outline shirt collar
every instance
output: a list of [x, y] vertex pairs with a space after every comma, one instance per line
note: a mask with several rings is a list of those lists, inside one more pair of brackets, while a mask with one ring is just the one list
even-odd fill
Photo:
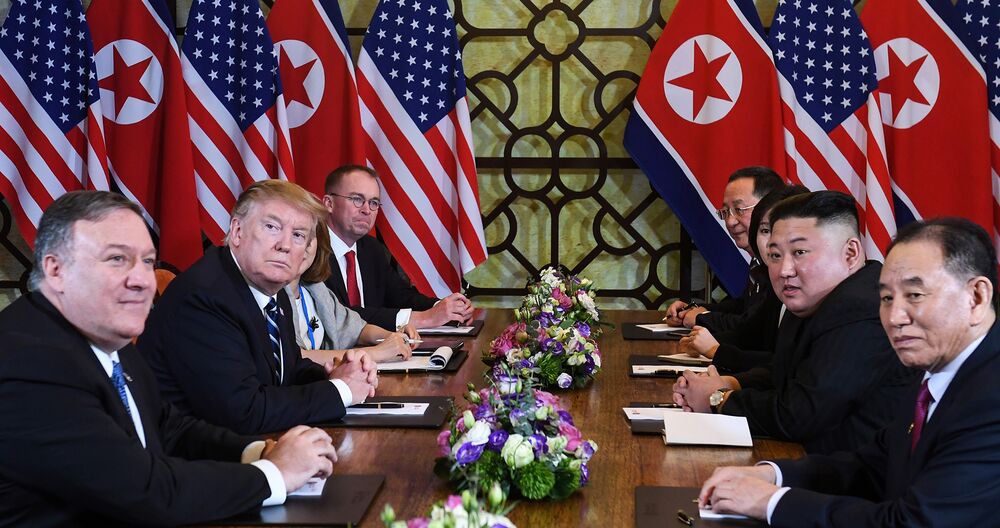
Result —
[[357, 242], [349, 246], [335, 233], [328, 226], [328, 230], [330, 235], [332, 253], [339, 258], [341, 258], [349, 251], [355, 251], [355, 255], [357, 252]]
[[92, 350], [109, 377], [111, 376], [113, 369], [113, 362], [120, 362], [118, 351], [114, 351], [110, 353], [105, 352], [92, 343], [89, 343]]
[[940, 402], [950, 383], [962, 365], [981, 343], [985, 339], [986, 335], [984, 335], [970, 343], [962, 352], [939, 371], [935, 373], [925, 373], [924, 378], [927, 382], [929, 391], [935, 402]]

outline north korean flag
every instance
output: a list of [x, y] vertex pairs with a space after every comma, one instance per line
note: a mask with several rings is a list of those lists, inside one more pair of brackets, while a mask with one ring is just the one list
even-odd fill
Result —
[[327, 175], [342, 164], [366, 164], [363, 139], [365, 135], [360, 118], [358, 96], [350, 47], [341, 13], [337, 3], [331, 0], [277, 0], [267, 22], [278, 53], [281, 80], [284, 90], [293, 156], [296, 168], [296, 182], [316, 194], [323, 194], [323, 184]]
[[739, 292], [746, 284], [748, 255], [737, 248], [717, 215], [728, 176], [736, 169], [751, 165], [766, 165], [784, 174], [783, 140], [777, 77], [771, 53], [764, 41], [757, 12], [751, 0], [680, 0], [651, 54], [637, 90], [633, 112], [628, 121], [625, 136], [625, 147], [682, 223], [729, 293]]
[[173, 23], [163, 0], [93, 0], [86, 14], [93, 38], [104, 119], [104, 127], [113, 188], [142, 206], [147, 221], [159, 237], [159, 260], [183, 270], [202, 255], [202, 242], [184, 90], [177, 44], [172, 33]]
[[901, 226], [915, 219], [949, 215], [967, 217], [993, 233], [993, 217], [989, 122], [985, 73], [962, 39], [964, 32], [953, 30], [959, 26], [950, 0], [870, 0], [862, 14], [862, 20], [873, 46], [878, 78], [877, 98], [884, 126], [887, 159], [893, 187], [897, 224]]

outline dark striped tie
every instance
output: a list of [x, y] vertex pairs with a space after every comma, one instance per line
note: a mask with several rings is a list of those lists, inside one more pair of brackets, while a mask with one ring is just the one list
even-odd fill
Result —
[[126, 391], [126, 382], [121, 364], [113, 361], [113, 366], [111, 378], [113, 384], [117, 390], [121, 400], [129, 416], [132, 417]]
[[281, 351], [279, 326], [280, 316], [277, 304], [274, 298], [271, 298], [264, 310], [265, 312], [268, 332], [271, 344], [276, 367], [275, 370], [275, 377], [281, 383]]

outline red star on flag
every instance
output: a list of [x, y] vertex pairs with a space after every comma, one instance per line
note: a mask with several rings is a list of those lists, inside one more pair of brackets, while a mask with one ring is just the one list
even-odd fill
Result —
[[283, 48], [280, 54], [280, 69], [285, 98], [287, 106], [296, 101], [311, 109], [314, 107], [306, 90], [305, 85], [305, 81], [312, 70], [313, 66], [316, 62], [316, 58], [297, 67], [293, 65]]
[[130, 97], [149, 103], [155, 102], [141, 81], [142, 76], [148, 71], [152, 56], [131, 65], [127, 64], [117, 48], [113, 48], [114, 67], [111, 74], [99, 80], [100, 88], [115, 92], [115, 115], [120, 114], [122, 108]]
[[929, 105], [928, 101], [916, 85], [915, 78], [927, 57], [927, 54], [913, 61], [907, 65], [900, 59], [892, 47], [888, 47], [889, 74], [879, 81], [878, 89], [883, 93], [891, 94], [893, 121], [894, 123], [907, 100], [911, 100], [918, 104]]
[[718, 74], [727, 62], [731, 52], [709, 61], [700, 46], [695, 42], [694, 49], [694, 67], [691, 72], [667, 81], [670, 84], [692, 91], [694, 106], [692, 117], [697, 117], [709, 97], [720, 99], [726, 101], [732, 101], [725, 89], [718, 80]]

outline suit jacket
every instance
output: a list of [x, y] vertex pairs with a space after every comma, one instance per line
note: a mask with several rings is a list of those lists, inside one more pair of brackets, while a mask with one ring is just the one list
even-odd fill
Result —
[[357, 241], [357, 249], [356, 262], [359, 267], [363, 285], [364, 307], [349, 305], [346, 287], [339, 264], [335, 256], [330, 257], [332, 273], [326, 284], [344, 306], [348, 306], [358, 312], [363, 320], [391, 331], [396, 330], [396, 316], [399, 310], [406, 308], [421, 311], [431, 308], [438, 300], [422, 294], [394, 268], [388, 249], [374, 237], [367, 235]]
[[996, 507], [1000, 500], [1000, 394], [996, 383], [1000, 376], [1000, 324], [995, 323], [983, 341], [961, 366], [923, 430], [914, 452], [910, 454], [911, 440], [909, 430], [913, 418], [916, 387], [898, 412], [898, 419], [879, 433], [874, 442], [855, 452], [824, 456], [810, 456], [795, 462], [779, 462], [786, 486], [795, 486], [779, 501], [772, 518], [774, 526], [800, 527], [805, 526], [897, 527], [940, 526], [996, 526]]
[[281, 313], [280, 332], [285, 376], [279, 381], [275, 375], [276, 364], [264, 317], [228, 248], [209, 248], [203, 257], [172, 282], [152, 311], [137, 344], [156, 374], [163, 396], [184, 411], [216, 424], [247, 434], [283, 430], [299, 424], [335, 421], [344, 415], [345, 408], [337, 388], [328, 381], [323, 367], [302, 357], [296, 343], [290, 302], [284, 291], [278, 291], [277, 300]]
[[738, 297], [731, 297], [717, 303], [709, 303], [704, 306], [710, 311], [697, 315], [696, 324], [708, 328], [713, 334], [733, 330], [748, 319], [766, 299], [768, 293], [772, 291], [767, 269], [759, 260], [753, 258], [749, 269], [746, 287]]
[[[356, 346], [361, 332], [367, 323], [354, 311], [339, 302], [325, 283], [301, 284], [304, 289], [308, 291], [314, 300], [316, 311], [315, 315], [321, 323], [324, 330], [324, 337], [319, 349], [334, 350], [347, 349]], [[306, 344], [301, 341], [301, 331], [298, 317], [302, 310], [300, 302], [296, 302], [293, 291], [286, 286], [285, 290], [293, 307], [296, 340], [299, 348], [306, 348]]]
[[731, 372], [741, 372], [769, 364], [773, 355], [782, 303], [768, 286], [762, 301], [747, 316], [747, 317], [730, 330], [712, 334], [720, 344], [713, 359], [713, 363], [720, 371]]
[[0, 526], [107, 526], [119, 523], [134, 525], [195, 523], [226, 517], [258, 507], [271, 494], [264, 474], [253, 466], [238, 464], [243, 450], [252, 439], [186, 416], [161, 400], [154, 375], [131, 344], [119, 351], [120, 362], [132, 380], [128, 384], [144, 428], [146, 447], [141, 446], [133, 423], [111, 381], [84, 337], [40, 293], [29, 293], [0, 313], [0, 454]]
[[893, 412], [901, 402], [907, 400], [920, 372], [904, 367], [898, 360], [880, 323], [877, 283], [882, 264], [870, 260], [866, 265], [835, 287], [811, 317], [802, 319], [787, 312], [779, 328], [773, 357], [769, 367], [755, 369], [736, 376], [743, 388], [731, 395], [721, 410], [726, 414], [747, 416], [752, 433], [802, 443], [808, 453], [827, 453], [838, 450], [855, 449], [871, 441], [876, 432], [895, 418]]

